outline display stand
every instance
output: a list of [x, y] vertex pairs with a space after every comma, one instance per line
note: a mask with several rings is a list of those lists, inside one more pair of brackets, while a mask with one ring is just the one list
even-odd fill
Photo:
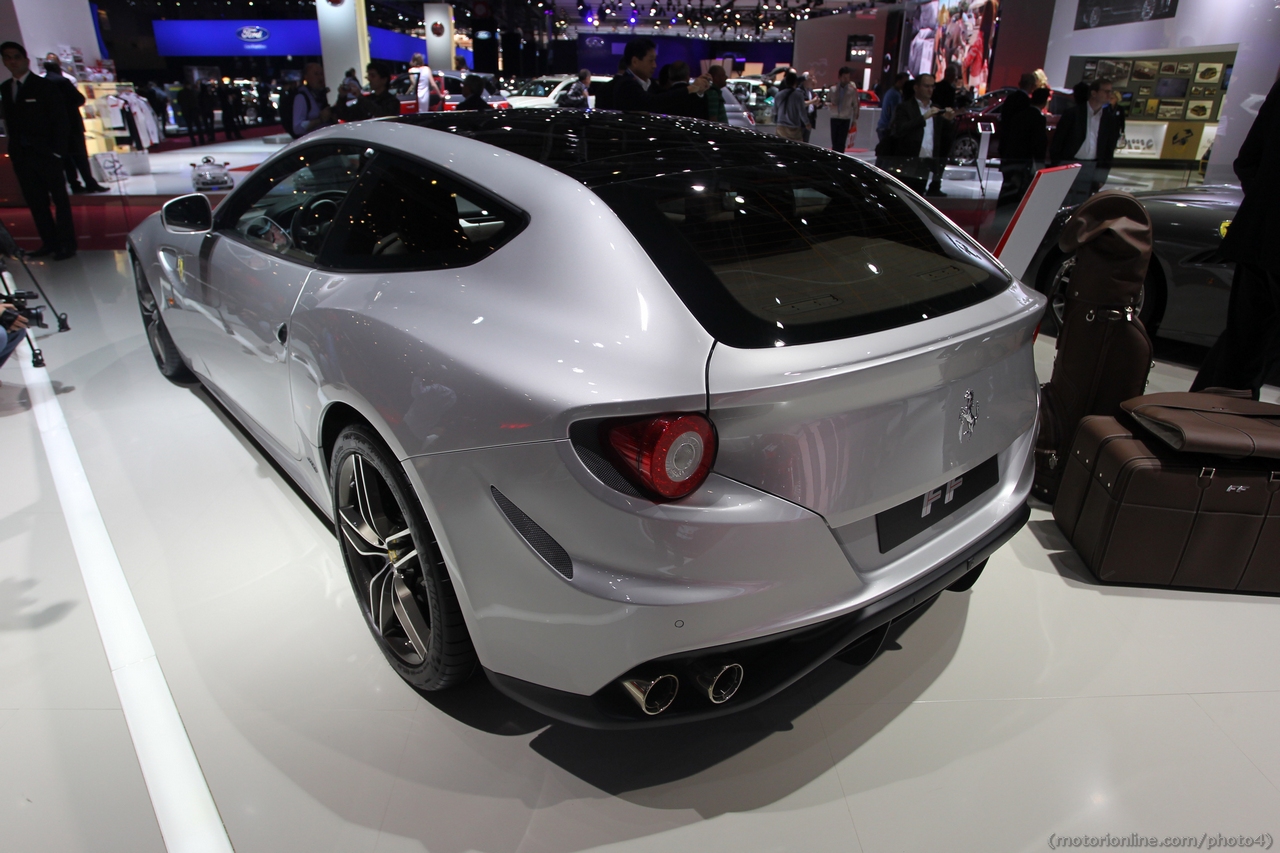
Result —
[[993, 253], [1013, 276], [1020, 278], [1024, 275], [1053, 219], [1070, 189], [1081, 166], [1076, 163], [1068, 165], [1043, 169], [1037, 172], [1020, 204]]

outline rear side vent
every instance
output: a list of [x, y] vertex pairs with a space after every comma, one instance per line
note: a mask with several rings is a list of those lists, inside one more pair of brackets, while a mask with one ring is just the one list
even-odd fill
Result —
[[495, 487], [491, 486], [491, 493], [496, 503], [512, 526], [537, 554], [552, 568], [566, 578], [571, 579], [573, 575], [573, 563], [567, 551], [548, 533], [529, 517]]

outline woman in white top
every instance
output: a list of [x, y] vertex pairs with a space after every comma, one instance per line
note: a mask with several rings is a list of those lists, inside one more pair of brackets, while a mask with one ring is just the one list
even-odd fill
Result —
[[433, 74], [422, 53], [414, 53], [411, 58], [409, 73], [417, 75], [417, 89], [418, 111], [424, 113], [432, 108], [432, 95], [437, 96], [436, 101], [440, 101], [438, 88], [435, 82]]

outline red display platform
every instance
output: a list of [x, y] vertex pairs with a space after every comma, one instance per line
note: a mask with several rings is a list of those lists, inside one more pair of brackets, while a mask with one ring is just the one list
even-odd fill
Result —
[[[172, 196], [128, 196], [102, 194], [98, 195], [73, 196], [72, 207], [78, 246], [80, 250], [121, 249], [125, 247], [127, 234], [148, 216], [157, 211]], [[33, 250], [39, 247], [40, 241], [29, 210], [25, 207], [2, 207], [0, 211], [0, 219], [23, 249]]]

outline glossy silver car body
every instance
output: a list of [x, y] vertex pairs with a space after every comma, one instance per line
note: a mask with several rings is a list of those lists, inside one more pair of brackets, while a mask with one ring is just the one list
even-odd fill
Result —
[[[892, 603], [908, 610], [980, 563], [979, 543], [1003, 542], [1025, 517], [1038, 397], [1030, 345], [1045, 300], [1006, 275], [1004, 290], [969, 307], [855, 337], [776, 348], [736, 348], [717, 341], [691, 312], [619, 216], [583, 183], [530, 159], [470, 138], [405, 122], [353, 123], [312, 134], [275, 156], [287, 158], [305, 146], [337, 141], [405, 153], [488, 190], [527, 215], [527, 224], [510, 242], [471, 267], [409, 272], [323, 270], [274, 256], [227, 235], [170, 233], [155, 215], [132, 232], [129, 240], [184, 359], [321, 508], [329, 509], [328, 459], [334, 419], [356, 415], [374, 428], [402, 463], [443, 551], [476, 651], [485, 670], [530, 704], [558, 713], [532, 694], [584, 699], [614, 689], [619, 678], [650, 661], [811, 628]], [[574, 425], [595, 419], [666, 412], [706, 412], [719, 434], [719, 454], [710, 477], [687, 499], [658, 503], [610, 484], [572, 436]], [[877, 546], [876, 513], [939, 491], [991, 456], [999, 460], [999, 483], [964, 508], [884, 554]], [[494, 488], [564, 547], [572, 562], [571, 579], [554, 570], [513, 526], [495, 498]], [[951, 228], [956, 247], [995, 264], [978, 245]], [[796, 156], [827, 156], [819, 151], [774, 140]], [[595, 114], [576, 121], [633, 121], [619, 114]], [[759, 675], [747, 667], [744, 691]]]

